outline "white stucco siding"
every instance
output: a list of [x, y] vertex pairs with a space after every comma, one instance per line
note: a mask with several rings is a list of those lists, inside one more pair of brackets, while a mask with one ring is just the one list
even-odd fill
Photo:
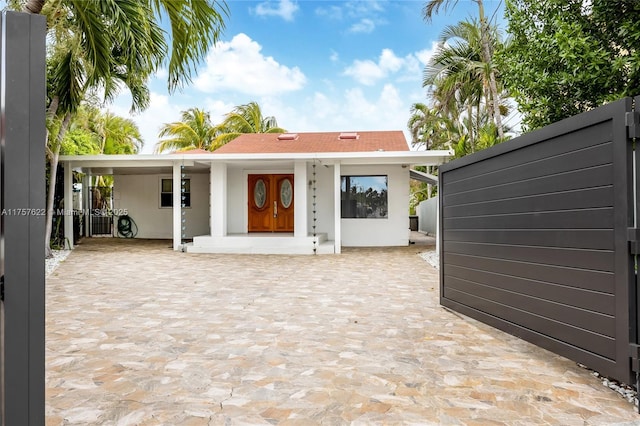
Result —
[[232, 234], [247, 233], [247, 228], [246, 222], [247, 220], [247, 205], [245, 200], [247, 191], [247, 184], [245, 175], [242, 169], [227, 168], [227, 182], [228, 186], [227, 193], [227, 221], [228, 233]]
[[409, 168], [403, 168], [399, 165], [354, 166], [342, 165], [341, 176], [349, 176], [388, 175], [388, 217], [383, 219], [341, 219], [341, 244], [346, 247], [365, 246], [408, 246], [409, 232], [409, 216], [408, 212], [409, 198]]
[[[114, 175], [114, 207], [116, 211], [126, 210], [128, 214], [135, 222], [138, 228], [137, 238], [164, 239], [169, 239], [173, 238], [172, 227], [172, 208], [160, 208], [160, 183], [162, 178], [171, 179], [171, 175]], [[184, 208], [186, 220], [186, 238], [191, 238], [198, 235], [209, 235], [209, 174], [186, 174], [191, 181], [191, 208]]]
[[[333, 166], [326, 167], [319, 163], [317, 163], [315, 168], [316, 172], [316, 229], [317, 233], [326, 233], [328, 240], [334, 240], [335, 236], [334, 227], [334, 201], [333, 172]], [[313, 184], [309, 186], [308, 205], [308, 225], [309, 233], [313, 233]], [[313, 163], [309, 163], [308, 168], [308, 180], [313, 181]]]

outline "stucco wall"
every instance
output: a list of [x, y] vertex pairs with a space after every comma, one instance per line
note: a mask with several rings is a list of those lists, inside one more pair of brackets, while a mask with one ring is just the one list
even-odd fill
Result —
[[235, 169], [229, 168], [227, 171], [227, 232], [231, 234], [236, 233], [247, 233], [247, 204], [246, 199], [247, 195], [247, 183], [246, 178], [242, 169]]
[[[318, 163], [315, 168], [316, 172], [316, 231], [319, 233], [326, 233], [329, 240], [334, 240], [335, 236], [334, 227], [334, 191], [333, 187], [334, 175], [334, 166], [326, 167]], [[310, 235], [313, 231], [313, 205], [313, 192], [312, 187], [308, 187], [308, 228]], [[310, 163], [307, 172], [309, 181], [313, 180], [313, 169]]]
[[380, 165], [376, 166], [342, 166], [340, 175], [388, 175], [388, 217], [383, 219], [341, 219], [342, 246], [408, 246], [409, 230], [409, 216], [408, 212], [409, 198], [409, 168], [403, 168], [399, 165], [391, 165], [387, 166]]
[[419, 218], [419, 230], [422, 232], [427, 233], [432, 235], [436, 235], [437, 212], [438, 196], [422, 201], [419, 205], [417, 211]]
[[[172, 229], [172, 208], [160, 208], [160, 182], [162, 178], [171, 178], [171, 175], [114, 175], [114, 207], [116, 211], [126, 209], [129, 215], [135, 222], [138, 228], [137, 238], [164, 239], [169, 239], [173, 238]], [[191, 238], [198, 235], [209, 235], [209, 174], [188, 174], [187, 178], [191, 178], [191, 208], [184, 209], [186, 213], [186, 237]]]

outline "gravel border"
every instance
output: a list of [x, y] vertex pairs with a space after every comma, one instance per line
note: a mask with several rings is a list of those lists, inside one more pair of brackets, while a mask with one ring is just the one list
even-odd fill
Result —
[[45, 258], [45, 277], [49, 276], [53, 273], [60, 263], [64, 261], [68, 257], [72, 250], [52, 250], [52, 258]]
[[421, 253], [419, 253], [419, 256], [433, 267], [436, 269], [439, 269], [439, 258], [437, 254], [434, 249], [434, 251], [430, 251]]

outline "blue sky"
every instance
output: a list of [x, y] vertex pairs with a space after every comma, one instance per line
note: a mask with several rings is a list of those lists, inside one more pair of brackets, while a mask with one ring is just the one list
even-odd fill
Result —
[[[426, 91], [421, 84], [423, 68], [435, 48], [438, 35], [445, 26], [477, 14], [477, 4], [470, 0], [460, 0], [455, 8], [442, 12], [427, 25], [420, 14], [425, 1], [386, 1], [382, 0], [340, 1], [284, 0], [252, 1], [229, 0], [230, 13], [221, 41], [212, 48], [192, 84], [180, 92], [169, 95], [166, 89], [166, 73], [161, 71], [150, 83], [152, 98], [150, 109], [133, 117], [146, 141], [142, 153], [152, 153], [160, 126], [165, 123], [179, 120], [180, 111], [196, 106], [209, 111], [215, 124], [223, 120], [223, 115], [239, 105], [254, 101], [259, 103], [264, 114], [276, 116], [279, 125], [293, 132], [316, 131], [403, 130], [410, 141], [406, 126], [412, 103], [426, 101]], [[129, 98], [124, 94], [108, 108], [116, 113], [128, 117]], [[502, 17], [503, 3], [499, 1], [485, 0], [488, 12]]]
[[[422, 20], [423, 0], [355, 0], [335, 1], [313, 0], [226, 0], [231, 14], [226, 19], [226, 28], [219, 43], [211, 49], [191, 85], [171, 95], [167, 92], [166, 71], [162, 70], [150, 81], [151, 105], [144, 113], [129, 115], [130, 97], [125, 93], [107, 107], [110, 111], [135, 120], [146, 143], [141, 153], [152, 153], [161, 124], [179, 120], [181, 111], [195, 106], [209, 111], [215, 124], [221, 122], [224, 115], [236, 106], [253, 101], [259, 102], [264, 114], [275, 116], [280, 126], [292, 132], [325, 131], [402, 130], [410, 141], [406, 127], [412, 103], [426, 101], [426, 91], [421, 84], [423, 67], [436, 48], [436, 40], [444, 27], [471, 16], [477, 16], [477, 4], [471, 0], [459, 0], [456, 7], [439, 13], [429, 25]], [[484, 0], [488, 15], [495, 13], [503, 29], [503, 0]]]

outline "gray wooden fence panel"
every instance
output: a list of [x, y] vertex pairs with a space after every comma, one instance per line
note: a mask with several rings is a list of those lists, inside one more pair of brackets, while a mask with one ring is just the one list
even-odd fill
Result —
[[441, 258], [441, 304], [485, 322], [596, 369], [604, 374], [629, 383], [629, 293], [632, 259], [629, 253], [626, 234], [631, 218], [631, 145], [627, 136], [625, 113], [631, 111], [631, 99], [627, 98], [552, 125], [489, 149], [442, 166], [439, 171]]

